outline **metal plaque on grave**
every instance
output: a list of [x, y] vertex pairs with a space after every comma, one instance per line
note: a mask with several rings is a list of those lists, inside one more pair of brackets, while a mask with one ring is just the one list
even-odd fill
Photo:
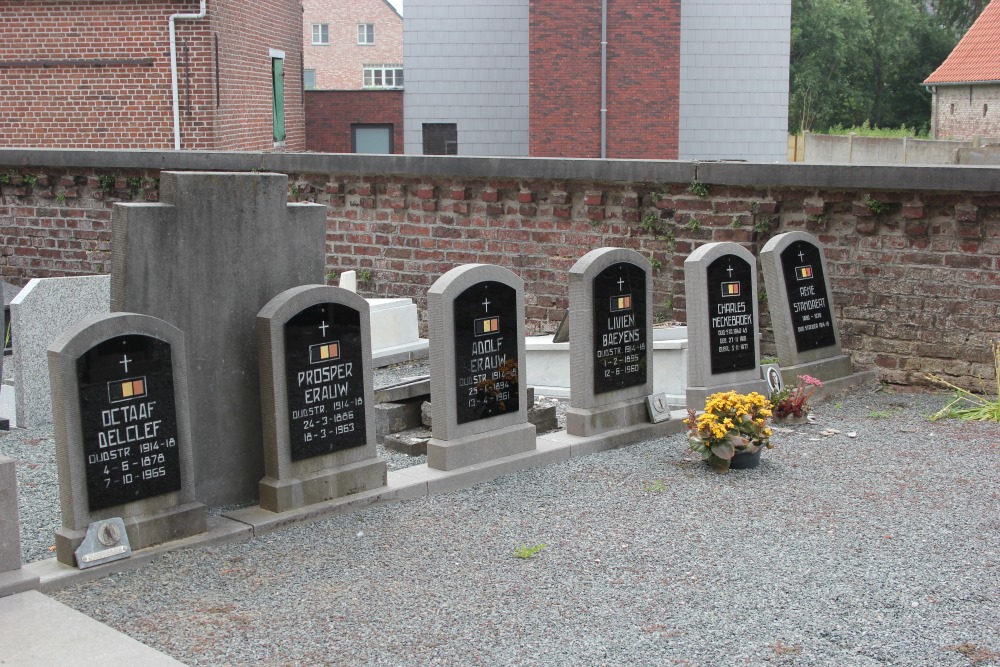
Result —
[[803, 239], [792, 243], [780, 253], [781, 264], [797, 351], [802, 352], [837, 345], [826, 287], [826, 283], [819, 248]]
[[752, 269], [749, 263], [735, 255], [723, 255], [711, 263], [707, 270], [711, 373], [715, 374], [753, 369], [756, 363], [756, 352], [754, 336], [754, 307], [752, 289]]
[[90, 349], [77, 360], [77, 374], [80, 402], [80, 413], [89, 508], [90, 512], [180, 490], [181, 478], [171, 348], [170, 343], [145, 335], [124, 335], [107, 340]]
[[285, 357], [289, 420], [291, 459], [297, 461], [366, 444], [365, 394], [362, 351], [360, 313], [346, 304], [324, 303], [306, 308], [288, 320], [285, 326]]
[[496, 281], [485, 281], [473, 285], [461, 293], [454, 301], [454, 336], [457, 391], [457, 423], [461, 424], [519, 411], [517, 312], [517, 293], [514, 288]]
[[627, 262], [619, 262], [609, 266], [596, 276], [593, 283], [594, 341], [594, 390], [595, 394], [646, 384], [647, 377], [646, 302], [646, 274], [641, 267]]

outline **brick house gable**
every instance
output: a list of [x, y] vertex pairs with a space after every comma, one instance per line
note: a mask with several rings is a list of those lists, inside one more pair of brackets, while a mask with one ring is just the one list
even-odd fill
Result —
[[[359, 90], [365, 88], [363, 74], [365, 66], [393, 66], [401, 70], [403, 65], [403, 18], [387, 0], [303, 0], [302, 33], [305, 69], [315, 72], [315, 90]], [[374, 28], [374, 44], [358, 44], [358, 24], [372, 24]], [[314, 43], [313, 26], [325, 26], [326, 44]], [[319, 38], [324, 37], [322, 30]]]

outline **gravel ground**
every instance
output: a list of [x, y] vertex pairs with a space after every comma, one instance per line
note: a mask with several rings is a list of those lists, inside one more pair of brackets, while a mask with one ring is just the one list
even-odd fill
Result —
[[[718, 476], [690, 455], [682, 434], [512, 475], [462, 491], [371, 509], [290, 529], [239, 544], [173, 552], [140, 569], [60, 591], [54, 597], [190, 665], [246, 664], [443, 665], [728, 665], [931, 666], [1000, 665], [1000, 525], [996, 515], [1000, 485], [1000, 425], [928, 420], [945, 401], [942, 395], [896, 394], [869, 388], [816, 407], [819, 424], [778, 432], [759, 469]], [[43, 479], [49, 440], [33, 444], [22, 434], [0, 436], [0, 450], [27, 462], [18, 469], [29, 505], [43, 482], [55, 485], [55, 471]], [[515, 558], [517, 547], [545, 545], [533, 558]], [[843, 433], [823, 437], [828, 427]]]

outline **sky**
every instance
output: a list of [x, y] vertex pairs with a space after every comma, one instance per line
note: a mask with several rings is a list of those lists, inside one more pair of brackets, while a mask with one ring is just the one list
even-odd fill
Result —
[[399, 13], [402, 14], [403, 8], [403, 0], [387, 0], [390, 4], [394, 6]]

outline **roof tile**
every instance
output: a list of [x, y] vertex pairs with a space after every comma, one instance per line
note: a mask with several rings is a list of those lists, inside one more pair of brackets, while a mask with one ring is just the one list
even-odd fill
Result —
[[924, 84], [1000, 81], [1000, 0], [992, 0], [942, 65], [925, 80]]

